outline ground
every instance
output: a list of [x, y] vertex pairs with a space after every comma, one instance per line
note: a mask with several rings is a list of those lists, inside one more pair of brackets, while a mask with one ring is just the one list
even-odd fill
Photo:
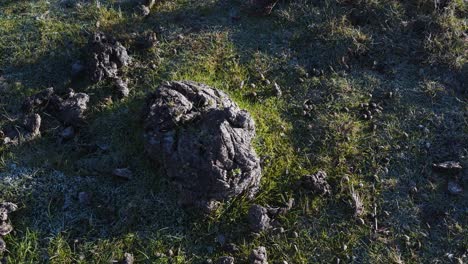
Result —
[[[213, 0], [158, 1], [146, 18], [137, 13], [133, 1], [83, 1], [73, 7], [56, 0], [2, 0], [0, 4], [0, 127], [19, 117], [22, 99], [51, 85], [60, 92], [70, 88], [91, 95], [87, 123], [72, 141], [58, 141], [59, 127], [53, 123], [43, 128], [42, 137], [19, 146], [0, 146], [0, 201], [16, 202], [21, 208], [10, 216], [14, 231], [5, 237], [8, 249], [2, 256], [9, 263], [106, 263], [124, 258], [124, 252], [133, 254], [137, 263], [202, 263], [227, 255], [235, 257], [237, 263], [246, 263], [252, 248], [265, 245], [270, 263], [465, 263], [468, 259], [468, 219], [467, 194], [453, 195], [447, 191], [448, 176], [433, 173], [432, 163], [454, 160], [468, 167], [467, 12], [466, 1], [399, 0], [310, 0], [280, 1], [269, 16], [249, 15], [241, 1]], [[141, 112], [145, 96], [165, 80], [194, 80], [222, 89], [254, 117], [257, 128], [255, 148], [264, 161], [261, 190], [254, 201], [241, 197], [225, 203], [210, 216], [177, 206], [175, 192], [160, 169], [148, 159], [143, 150]], [[114, 96], [112, 101], [105, 98], [114, 91], [109, 81], [92, 84], [84, 78], [71, 78], [71, 65], [78, 60], [86, 61], [89, 33], [102, 31], [117, 38], [128, 50], [133, 59], [125, 74], [129, 80], [130, 96], [121, 100]], [[252, 204], [283, 206], [291, 197], [296, 201], [293, 209], [278, 218], [283, 230], [253, 235], [249, 229], [246, 213]], [[327, 172], [332, 194], [328, 196], [314, 195], [297, 184], [303, 175], [315, 173], [320, 170]], [[151, 49], [137, 48], [134, 38], [148, 31], [156, 32], [159, 43]], [[117, 167], [129, 167], [134, 175], [129, 181], [112, 177], [110, 171]], [[353, 196], [363, 202], [363, 214], [355, 215]], [[468, 187], [466, 169], [458, 179], [460, 185]], [[79, 203], [79, 192], [88, 194], [89, 203]], [[236, 243], [238, 251], [229, 251], [222, 243]], [[373, 103], [382, 107], [369, 116], [367, 110]], [[282, 97], [275, 96], [274, 81], [280, 86]]]

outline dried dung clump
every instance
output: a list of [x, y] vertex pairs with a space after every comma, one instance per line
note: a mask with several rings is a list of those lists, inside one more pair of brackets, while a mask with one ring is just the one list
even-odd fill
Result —
[[62, 97], [56, 94], [53, 87], [44, 90], [34, 95], [27, 98], [23, 103], [22, 109], [26, 112], [47, 111], [65, 125], [78, 126], [84, 121], [84, 114], [87, 109], [87, 105], [90, 99], [88, 95], [84, 93], [75, 93], [71, 88], [66, 95]]
[[23, 113], [21, 118], [21, 122], [12, 122], [4, 127], [0, 131], [0, 136], [3, 144], [11, 144], [15, 145], [24, 142], [33, 140], [41, 135], [41, 125], [43, 121], [40, 114], [44, 112], [54, 117], [64, 125], [64, 129], [61, 134], [62, 139], [69, 139], [73, 137], [74, 133], [74, 127], [80, 127], [84, 122], [84, 116], [90, 97], [84, 93], [75, 93], [71, 88], [65, 96], [60, 96], [55, 93], [54, 88], [51, 87], [43, 90], [36, 94], [28, 97], [24, 100], [22, 107]]
[[275, 219], [278, 215], [282, 215], [286, 214], [290, 210], [291, 210], [294, 204], [294, 199], [291, 198], [286, 206], [282, 207], [278, 207], [266, 206], [266, 207], [256, 204], [252, 205], [249, 209], [248, 214], [248, 220], [250, 228], [254, 233], [259, 233], [270, 229], [279, 224]]
[[317, 173], [309, 175], [306, 175], [302, 177], [302, 183], [301, 181], [302, 186], [308, 190], [309, 190], [316, 194], [324, 196], [332, 194], [331, 193], [331, 188], [328, 182], [327, 181], [327, 176], [326, 172], [322, 171], [318, 171]]
[[248, 218], [250, 227], [253, 232], [258, 233], [266, 230], [270, 228], [271, 228], [271, 220], [268, 214], [268, 210], [264, 207], [259, 205], [254, 205], [250, 207], [248, 214]]
[[89, 47], [91, 55], [88, 64], [88, 69], [91, 81], [97, 82], [105, 79], [106, 78], [118, 78], [119, 74], [119, 70], [126, 66], [130, 63], [130, 58], [125, 47], [119, 42], [114, 39], [107, 36], [103, 33], [100, 32], [94, 33], [89, 41]]
[[249, 257], [249, 260], [251, 264], [268, 264], [267, 253], [266, 248], [262, 246], [259, 247], [254, 249], [253, 249]]
[[7, 247], [5, 242], [2, 237], [7, 235], [13, 231], [13, 227], [12, 226], [8, 221], [9, 214], [17, 210], [18, 208], [19, 207], [15, 204], [10, 202], [4, 202], [0, 203], [0, 253], [1, 253], [7, 249]]
[[3, 144], [9, 144], [16, 145], [23, 142], [27, 142], [35, 139], [40, 136], [40, 128], [42, 120], [40, 114], [32, 114], [30, 115], [26, 115], [22, 120], [21, 124], [10, 124], [3, 128], [0, 132], [0, 138], [2, 138]]
[[212, 211], [217, 203], [245, 193], [252, 198], [258, 190], [261, 174], [260, 161], [252, 147], [251, 142], [255, 135], [255, 124], [249, 113], [241, 109], [223, 92], [203, 84], [188, 81], [164, 83], [155, 93], [148, 96], [144, 114], [146, 149], [152, 159], [156, 161], [164, 167], [169, 178], [178, 186], [181, 204], [198, 206], [208, 211]]

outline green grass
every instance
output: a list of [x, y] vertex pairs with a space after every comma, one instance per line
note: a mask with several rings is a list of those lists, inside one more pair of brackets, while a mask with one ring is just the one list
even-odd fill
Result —
[[[240, 1], [163, 1], [154, 7], [150, 16], [144, 19], [135, 15], [131, 3], [124, 1], [91, 1], [81, 7], [65, 8], [56, 1], [7, 1], [0, 2], [0, 73], [6, 80], [0, 82], [0, 127], [19, 117], [22, 98], [52, 85], [60, 92], [70, 87], [92, 95], [86, 124], [72, 142], [57, 142], [58, 128], [50, 117], [40, 139], [15, 147], [0, 146], [0, 200], [16, 202], [22, 208], [11, 216], [15, 231], [7, 236], [8, 251], [2, 255], [11, 263], [104, 263], [122, 259], [126, 252], [132, 253], [138, 263], [199, 263], [225, 255], [234, 255], [237, 264], [247, 262], [250, 250], [259, 244], [267, 247], [270, 262], [308, 263], [399, 263], [466, 262], [467, 232], [466, 192], [460, 196], [450, 196], [446, 190], [446, 178], [432, 173], [431, 163], [457, 159], [467, 168], [468, 144], [466, 69], [466, 4], [461, 0], [452, 0], [445, 9], [435, 8], [434, 1], [417, 0], [307, 1], [281, 1], [269, 17], [249, 17], [243, 13]], [[255, 147], [259, 155], [266, 158], [260, 193], [253, 202], [238, 196], [208, 217], [176, 205], [177, 196], [162, 172], [144, 154], [140, 114], [145, 96], [165, 80], [194, 80], [222, 89], [255, 118], [257, 133]], [[87, 35], [96, 30], [101, 30], [116, 37], [127, 47], [135, 62], [126, 72], [132, 90], [128, 98], [107, 103], [105, 99], [112, 91], [112, 84], [106, 81], [92, 85], [82, 80], [71, 80], [70, 66], [76, 59], [86, 59]], [[286, 232], [253, 236], [249, 231], [246, 216], [250, 204], [283, 206], [291, 197], [297, 202], [292, 210], [278, 219]], [[296, 186], [300, 177], [320, 170], [327, 171], [332, 189], [331, 197], [318, 197]], [[133, 44], [133, 33], [139, 34], [149, 30], [157, 32], [160, 44], [149, 50], [138, 50]], [[361, 104], [377, 102], [384, 109], [371, 120], [363, 120]], [[109, 174], [115, 167], [129, 167], [135, 174], [132, 181], [117, 180]], [[350, 190], [356, 191], [363, 200], [365, 211], [360, 220], [355, 217]], [[239, 247], [239, 252], [227, 253], [217, 242], [220, 233]], [[91, 206], [78, 204], [77, 195], [83, 190], [92, 195]], [[262, 81], [262, 75], [272, 83], [277, 82], [283, 91], [282, 98], [276, 98], [273, 86]], [[109, 150], [91, 150], [86, 146], [97, 142], [109, 145]], [[304, 114], [303, 104], [307, 99], [313, 106]], [[467, 187], [466, 169], [461, 181]], [[240, 15], [240, 20], [232, 20], [230, 15]], [[356, 10], [365, 16], [355, 18]]]

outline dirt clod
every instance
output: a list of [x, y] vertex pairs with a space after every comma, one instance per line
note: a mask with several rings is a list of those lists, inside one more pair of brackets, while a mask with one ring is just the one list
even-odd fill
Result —
[[117, 92], [120, 98], [121, 97], [128, 97], [130, 91], [128, 87], [128, 81], [120, 78], [118, 78], [115, 80], [115, 84]]
[[134, 262], [134, 258], [133, 254], [129, 253], [125, 253], [124, 256], [124, 258], [122, 262], [120, 263], [125, 264], [133, 264]]
[[55, 88], [52, 87], [45, 89], [38, 93], [32, 96], [26, 98], [22, 105], [22, 107], [23, 111], [28, 112], [32, 112], [36, 110], [38, 109], [36, 108], [43, 108], [47, 106], [47, 105], [52, 99], [55, 93], [54, 89]]
[[41, 118], [39, 114], [34, 114], [26, 117], [24, 121], [24, 127], [26, 131], [26, 135], [31, 138], [35, 138], [39, 136], [40, 134]]
[[125, 47], [119, 42], [114, 39], [107, 36], [103, 33], [99, 32], [94, 34], [89, 41], [90, 56], [88, 68], [89, 74], [92, 81], [97, 82], [107, 78], [114, 78], [118, 77], [120, 69], [127, 66], [130, 62], [130, 58]]
[[302, 186], [311, 191], [319, 195], [323, 195], [323, 196], [332, 194], [331, 193], [331, 188], [327, 181], [327, 176], [326, 172], [322, 171], [318, 171], [317, 173], [309, 175], [306, 175], [302, 177]]
[[8, 214], [17, 210], [18, 208], [19, 207], [15, 204], [10, 202], [4, 202], [0, 204], [0, 221], [6, 221], [8, 218]]
[[13, 231], [13, 229], [12, 225], [4, 221], [0, 224], [0, 235], [3, 236], [7, 235], [8, 234], [12, 231]]
[[[84, 114], [87, 109], [87, 105], [89, 101], [89, 96], [84, 93], [75, 93], [71, 88], [63, 98], [55, 93], [54, 88], [48, 88], [28, 98], [23, 102], [22, 108], [26, 112], [35, 112], [44, 111], [48, 112], [57, 118], [61, 122], [66, 125], [79, 126], [84, 120]], [[37, 124], [37, 116], [35, 118], [34, 124]]]
[[267, 252], [265, 247], [261, 246], [260, 247], [253, 249], [251, 253], [249, 258], [250, 264], [268, 264], [267, 256]]
[[22, 120], [21, 124], [14, 125], [16, 124], [9, 125], [1, 129], [1, 134], [3, 138], [3, 144], [10, 145], [8, 144], [16, 145], [23, 142], [27, 142], [33, 140], [41, 136], [40, 129], [42, 120], [40, 114], [30, 114], [25, 116]]
[[148, 31], [139, 35], [135, 40], [135, 44], [136, 48], [141, 49], [149, 49], [154, 47], [157, 46], [158, 42], [157, 34], [153, 31]]
[[137, 9], [138, 13], [142, 16], [145, 17], [149, 15], [151, 11], [150, 12], [150, 8], [144, 5], [140, 5]]
[[258, 205], [254, 205], [250, 207], [248, 214], [248, 219], [250, 227], [253, 232], [258, 233], [267, 230], [271, 228], [271, 220], [269, 216], [268, 215], [268, 211], [265, 207]]
[[68, 94], [63, 98], [56, 96], [54, 101], [52, 105], [54, 114], [57, 119], [66, 125], [71, 125], [76, 126], [80, 124], [84, 121], [84, 113], [87, 109], [87, 104], [89, 101], [89, 96], [84, 93], [76, 93], [71, 89]]
[[223, 92], [203, 84], [188, 81], [164, 83], [156, 92], [148, 96], [144, 112], [146, 149], [151, 158], [164, 166], [170, 179], [178, 186], [181, 204], [194, 205], [210, 211], [214, 209], [217, 201], [222, 201], [245, 193], [252, 198], [258, 190], [261, 176], [260, 161], [252, 147], [251, 141], [255, 135], [255, 124], [249, 113], [241, 109]]
[[233, 264], [235, 263], [235, 259], [233, 257], [229, 256], [222, 256], [224, 257], [220, 257], [216, 262], [216, 264]]

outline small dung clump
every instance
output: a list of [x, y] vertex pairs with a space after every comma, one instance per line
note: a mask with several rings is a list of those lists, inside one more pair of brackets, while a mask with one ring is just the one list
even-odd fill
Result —
[[262, 246], [259, 247], [254, 249], [253, 249], [251, 253], [249, 258], [250, 262], [250, 264], [268, 264], [267, 253], [266, 248]]
[[99, 33], [94, 33], [89, 41], [89, 47], [91, 55], [88, 64], [88, 68], [90, 79], [94, 82], [98, 82], [106, 78], [118, 78], [119, 74], [119, 70], [126, 66], [130, 63], [130, 58], [125, 47], [119, 42], [112, 38], [107, 37], [104, 33], [98, 32]]
[[248, 214], [248, 219], [251, 230], [255, 233], [260, 233], [268, 230], [279, 224], [277, 220], [275, 219], [277, 216], [286, 214], [290, 210], [291, 210], [294, 204], [294, 200], [295, 199], [291, 198], [286, 206], [280, 207], [274, 207], [267, 205], [266, 207], [256, 204], [252, 205], [249, 209]]
[[220, 257], [216, 262], [216, 264], [233, 264], [235, 263], [235, 259], [233, 257], [229, 256], [222, 256], [224, 257]]
[[7, 246], [4, 240], [3, 241], [3, 236], [7, 235], [13, 231], [13, 227], [12, 226], [8, 221], [9, 214], [17, 210], [18, 208], [19, 207], [15, 204], [10, 202], [4, 202], [0, 203], [0, 253], [4, 252], [7, 248]]
[[327, 176], [326, 172], [322, 171], [318, 171], [317, 173], [309, 175], [306, 175], [302, 177], [302, 186], [307, 189], [312, 191], [313, 193], [324, 196], [332, 194], [331, 193], [331, 188], [327, 181]]
[[133, 264], [135, 262], [133, 254], [129, 253], [125, 253], [124, 256], [124, 258], [121, 263], [124, 264]]
[[197, 206], [209, 212], [215, 209], [217, 203], [245, 193], [251, 198], [255, 195], [259, 188], [261, 173], [260, 161], [252, 146], [252, 140], [255, 135], [255, 124], [249, 113], [241, 109], [223, 92], [203, 84], [187, 81], [180, 82], [169, 82], [161, 85], [157, 91], [148, 96], [144, 112], [146, 151], [152, 159], [165, 168], [168, 176], [178, 187], [181, 204]]
[[251, 230], [256, 233], [259, 233], [263, 231], [267, 230], [271, 228], [271, 218], [269, 217], [267, 208], [264, 207], [259, 205], [254, 205], [250, 207], [248, 214], [248, 219]]
[[43, 121], [39, 113], [47, 112], [46, 116], [49, 114], [54, 117], [63, 124], [65, 128], [61, 134], [62, 139], [71, 139], [74, 135], [74, 128], [79, 127], [84, 123], [85, 113], [90, 97], [84, 93], [76, 93], [70, 88], [67, 94], [63, 96], [57, 95], [52, 87], [43, 90], [34, 95], [27, 97], [22, 104], [22, 109], [24, 113], [21, 124], [10, 124], [4, 127], [0, 131], [0, 135], [3, 144], [11, 144], [15, 145], [24, 142], [30, 141], [41, 136], [41, 125]]
[[47, 111], [65, 125], [78, 126], [84, 121], [84, 114], [87, 109], [87, 105], [90, 99], [88, 95], [84, 93], [75, 93], [71, 88], [66, 95], [62, 97], [56, 94], [53, 87], [44, 90], [34, 95], [27, 98], [23, 103], [22, 108], [26, 113], [41, 111]]
[[11, 125], [7, 126], [0, 131], [1, 136], [3, 139], [3, 144], [9, 144], [16, 145], [25, 142], [31, 141], [41, 136], [40, 129], [42, 120], [40, 114], [31, 114], [26, 116], [22, 119], [22, 123], [18, 125]]

